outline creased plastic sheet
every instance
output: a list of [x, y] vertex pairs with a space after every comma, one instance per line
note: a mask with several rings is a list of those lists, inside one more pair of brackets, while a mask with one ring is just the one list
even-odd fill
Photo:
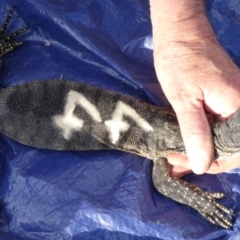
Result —
[[[0, 240], [26, 240], [45, 239], [49, 240], [82, 239], [86, 240], [113, 239], [127, 240], [186, 239], [240, 239], [239, 224], [238, 218], [231, 230], [225, 230], [206, 221], [194, 210], [161, 196], [154, 190], [151, 180], [152, 161], [147, 159], [130, 154], [116, 151], [106, 152], [61, 152], [40, 150], [21, 145], [1, 135], [0, 140], [1, 174], [0, 194], [2, 202], [0, 236]], [[10, 7], [15, 5], [15, 11], [8, 29], [8, 33], [26, 26], [31, 28], [17, 40], [27, 40], [25, 45], [4, 57], [0, 76], [2, 88], [36, 80], [51, 79], [64, 79], [87, 83], [123, 93], [153, 104], [164, 106], [168, 104], [159, 86], [153, 66], [151, 29], [148, 0], [21, 0], [0, 0], [0, 21], [3, 22]], [[212, 0], [206, 2], [208, 16], [220, 42], [236, 63], [240, 66], [240, 5], [238, 0]], [[190, 175], [184, 178], [208, 191], [225, 192], [228, 196], [220, 202], [237, 212], [240, 208], [239, 197], [240, 184], [239, 169], [227, 173], [201, 176]]]

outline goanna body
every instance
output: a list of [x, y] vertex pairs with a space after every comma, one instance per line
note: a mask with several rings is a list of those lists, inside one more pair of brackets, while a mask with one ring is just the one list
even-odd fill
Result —
[[[38, 148], [53, 150], [105, 150], [116, 149], [142, 155], [154, 161], [153, 174], [153, 184], [160, 193], [176, 201], [193, 207], [203, 216], [211, 222], [227, 229], [233, 225], [227, 215], [232, 211], [217, 202], [216, 199], [225, 196], [221, 193], [208, 193], [191, 184], [171, 176], [170, 166], [167, 162], [167, 152], [186, 153], [176, 117], [172, 110], [161, 108], [137, 101], [130, 97], [98, 88], [78, 83], [55, 80], [47, 80], [28, 83], [0, 90], [0, 133], [14, 140], [26, 145]], [[212, 125], [212, 131], [215, 149], [216, 157], [229, 158], [240, 154], [240, 145], [238, 140], [240, 135], [240, 111], [238, 111], [233, 118], [225, 122]], [[5, 31], [13, 13], [12, 7], [0, 31], [0, 58], [24, 42], [11, 42], [15, 37], [24, 32], [26, 28], [17, 31], [6, 37]]]
[[[78, 151], [93, 150], [106, 150], [115, 149], [133, 153], [150, 158], [154, 161], [153, 176], [153, 184], [159, 192], [176, 201], [193, 207], [212, 223], [228, 228], [232, 225], [228, 217], [223, 215], [231, 212], [214, 199], [224, 197], [222, 193], [208, 193], [190, 184], [171, 176], [170, 167], [167, 161], [167, 152], [173, 152], [186, 153], [176, 117], [172, 110], [155, 106], [137, 101], [130, 97], [88, 85], [66, 81], [54, 80], [32, 82], [0, 90], [0, 133], [14, 140], [26, 145], [38, 148], [53, 150], [74, 150]], [[213, 126], [213, 133], [216, 129], [215, 139], [219, 139], [217, 132], [224, 129], [224, 124], [229, 128], [229, 124], [225, 123]]]
[[[0, 133], [12, 139], [32, 147], [53, 150], [72, 150], [76, 151], [93, 150], [103, 150], [116, 149], [137, 154], [154, 160], [160, 157], [167, 157], [168, 152], [175, 152], [185, 154], [185, 149], [177, 119], [173, 110], [169, 108], [163, 108], [138, 101], [131, 97], [96, 87], [80, 83], [60, 80], [46, 80], [44, 81], [36, 81], [0, 90]], [[231, 119], [224, 122], [211, 125], [215, 149], [215, 157], [228, 159], [240, 155], [240, 145], [238, 140], [240, 136], [240, 109]]]
[[184, 147], [176, 117], [172, 110], [153, 106], [149, 104], [140, 102], [130, 97], [98, 88], [79, 83], [56, 80], [49, 81], [39, 81], [23, 84], [15, 87], [11, 87], [0, 91], [0, 132], [4, 135], [16, 140], [26, 145], [44, 149], [59, 150], [101, 150], [118, 149], [123, 151], [132, 152], [153, 159], [162, 156], [166, 156], [166, 152], [171, 151], [184, 152]]

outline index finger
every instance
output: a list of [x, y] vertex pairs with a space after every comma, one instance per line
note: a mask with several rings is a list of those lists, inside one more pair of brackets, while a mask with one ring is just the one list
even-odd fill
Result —
[[207, 120], [203, 107], [196, 106], [192, 105], [191, 108], [187, 108], [183, 110], [176, 110], [176, 112], [181, 131], [186, 150], [187, 156], [189, 160], [192, 171], [197, 174], [202, 174], [206, 172], [209, 168], [214, 158], [214, 153], [212, 137], [210, 127]]

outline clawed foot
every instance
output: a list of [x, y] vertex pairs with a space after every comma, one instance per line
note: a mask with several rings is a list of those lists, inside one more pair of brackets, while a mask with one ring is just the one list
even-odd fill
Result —
[[23, 42], [22, 41], [16, 42], [11, 42], [15, 37], [21, 34], [27, 30], [27, 28], [23, 28], [13, 33], [8, 36], [5, 35], [6, 29], [9, 23], [13, 13], [14, 9], [15, 8], [11, 8], [0, 30], [0, 58], [4, 55], [11, 51], [12, 51], [17, 47], [23, 44]]
[[[225, 194], [221, 193], [211, 193], [202, 191], [201, 189], [193, 185], [178, 179], [173, 179], [179, 182], [176, 184], [179, 185], [182, 190], [178, 195], [179, 199], [185, 199], [184, 203], [194, 208], [203, 216], [208, 220], [214, 224], [221, 226], [227, 229], [231, 227], [232, 223], [228, 215], [234, 215], [231, 210], [216, 201], [216, 199], [219, 199], [225, 197]], [[185, 190], [182, 189], [185, 188]]]
[[221, 193], [210, 193], [202, 191], [202, 190], [194, 185], [177, 178], [170, 175], [170, 168], [168, 163], [164, 158], [160, 158], [154, 162], [153, 175], [153, 183], [156, 189], [162, 194], [180, 203], [188, 205], [195, 209], [204, 217], [212, 223], [218, 225], [227, 229], [231, 227], [232, 223], [228, 215], [234, 215], [231, 210], [216, 201], [216, 199], [225, 197], [225, 194]]

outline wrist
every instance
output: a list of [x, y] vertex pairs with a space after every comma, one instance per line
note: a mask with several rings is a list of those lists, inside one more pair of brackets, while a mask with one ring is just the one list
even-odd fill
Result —
[[153, 34], [154, 48], [164, 48], [172, 44], [176, 44], [193, 43], [206, 43], [208, 42], [213, 43], [217, 42], [213, 31], [206, 16], [203, 0], [194, 0], [196, 1], [188, 0], [150, 0], [151, 12], [151, 17], [153, 30]]

